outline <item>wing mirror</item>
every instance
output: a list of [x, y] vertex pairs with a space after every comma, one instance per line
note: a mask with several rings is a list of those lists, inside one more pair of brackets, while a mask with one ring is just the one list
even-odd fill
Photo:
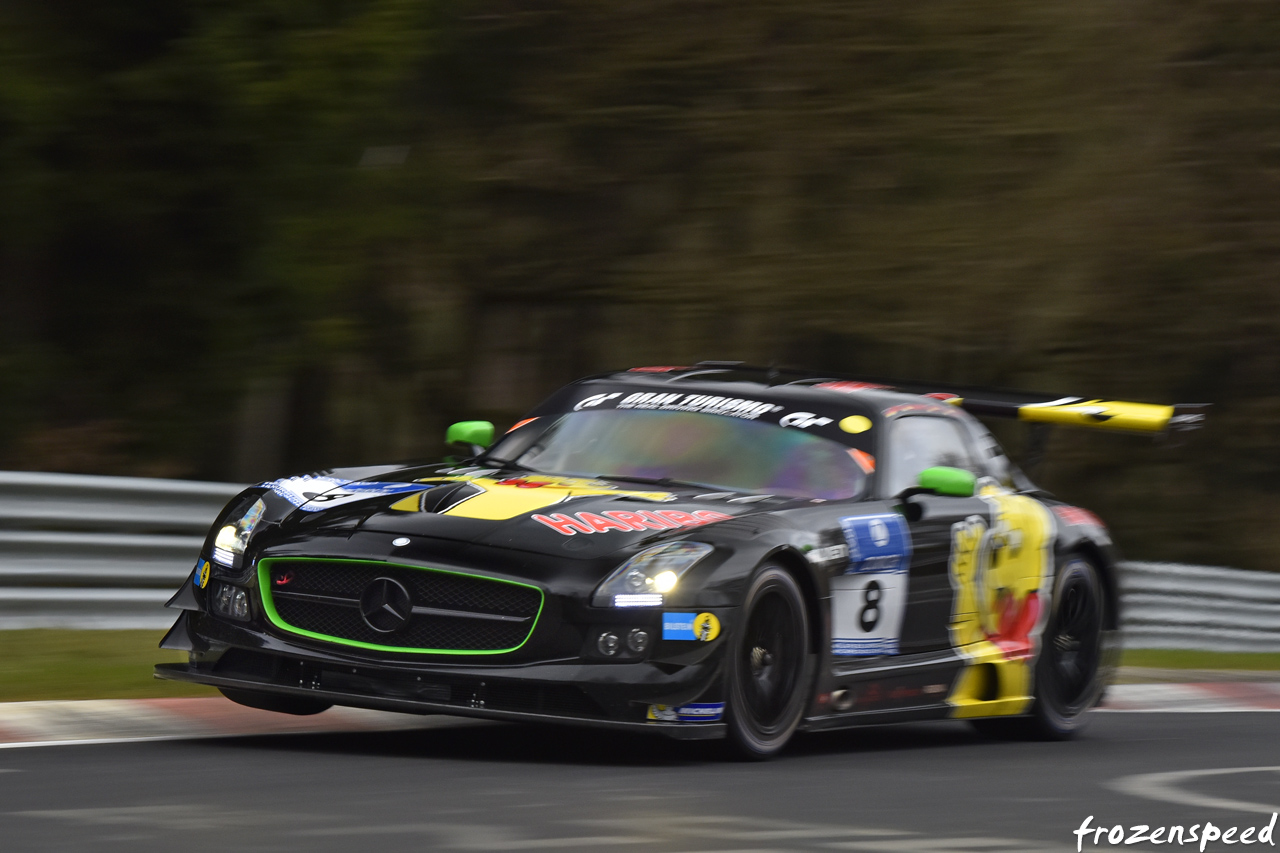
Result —
[[903, 502], [900, 509], [909, 522], [919, 521], [923, 514], [923, 506], [909, 498], [924, 494], [961, 497], [972, 497], [976, 490], [976, 476], [970, 472], [959, 468], [943, 466], [936, 466], [922, 470], [918, 476], [917, 485], [906, 488], [896, 498]]
[[446, 444], [465, 452], [467, 456], [472, 457], [480, 455], [493, 441], [495, 433], [495, 428], [493, 423], [486, 421], [463, 421], [452, 424], [448, 427], [446, 435]]
[[918, 480], [919, 486], [922, 491], [931, 491], [939, 495], [962, 497], [972, 497], [976, 489], [976, 478], [974, 474], [968, 471], [958, 468], [943, 466], [935, 466], [921, 471]]

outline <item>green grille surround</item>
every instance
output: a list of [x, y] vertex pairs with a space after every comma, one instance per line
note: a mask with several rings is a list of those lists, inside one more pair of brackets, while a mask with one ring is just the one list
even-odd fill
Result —
[[[317, 640], [370, 650], [408, 654], [461, 655], [470, 656], [507, 654], [522, 648], [534, 632], [545, 604], [545, 592], [535, 585], [470, 573], [444, 569], [373, 560], [337, 558], [280, 557], [262, 559], [257, 565], [257, 576], [260, 596], [267, 619], [280, 630]], [[274, 566], [293, 562], [304, 563], [356, 564], [366, 566], [375, 566], [458, 576], [472, 579], [528, 588], [537, 591], [539, 595], [538, 610], [534, 615], [528, 632], [520, 643], [509, 648], [492, 650], [431, 649], [382, 645], [323, 634], [296, 627], [285, 621], [278, 612], [272, 599], [270, 573]]]

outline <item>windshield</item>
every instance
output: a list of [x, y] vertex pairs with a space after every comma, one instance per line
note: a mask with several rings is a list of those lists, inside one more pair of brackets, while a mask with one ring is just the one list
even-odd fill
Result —
[[627, 476], [674, 480], [737, 491], [832, 500], [861, 496], [868, 477], [854, 459], [852, 450], [836, 442], [797, 430], [752, 420], [696, 413], [632, 410], [572, 412], [559, 417], [530, 444], [514, 435], [493, 450], [488, 459], [513, 462], [542, 473], [582, 477]]

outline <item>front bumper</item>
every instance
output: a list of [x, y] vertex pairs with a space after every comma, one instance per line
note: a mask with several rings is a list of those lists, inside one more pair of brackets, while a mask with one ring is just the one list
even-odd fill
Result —
[[721, 738], [725, 732], [724, 722], [672, 722], [653, 719], [649, 707], [721, 702], [722, 642], [690, 664], [646, 660], [627, 663], [598, 663], [573, 659], [516, 664], [473, 665], [380, 658], [335, 645], [322, 648], [214, 618], [200, 611], [183, 611], [161, 646], [190, 651], [190, 663], [157, 665], [156, 678], [205, 684], [217, 687], [307, 698], [338, 705], [420, 714], [446, 714], [493, 719], [559, 723], [660, 733], [679, 739]]

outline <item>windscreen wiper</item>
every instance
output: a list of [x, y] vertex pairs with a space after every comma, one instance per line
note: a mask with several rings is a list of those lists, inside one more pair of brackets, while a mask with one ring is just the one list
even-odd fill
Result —
[[534, 475], [553, 476], [547, 473], [515, 461], [495, 459], [477, 460], [482, 461], [488, 466], [500, 470], [513, 470]]
[[718, 492], [725, 491], [738, 492], [740, 489], [732, 489], [722, 486], [675, 479], [668, 477], [647, 477], [635, 475], [607, 474], [590, 475], [592, 479], [615, 480], [660, 486], [675, 487], [687, 487], [712, 490]]

